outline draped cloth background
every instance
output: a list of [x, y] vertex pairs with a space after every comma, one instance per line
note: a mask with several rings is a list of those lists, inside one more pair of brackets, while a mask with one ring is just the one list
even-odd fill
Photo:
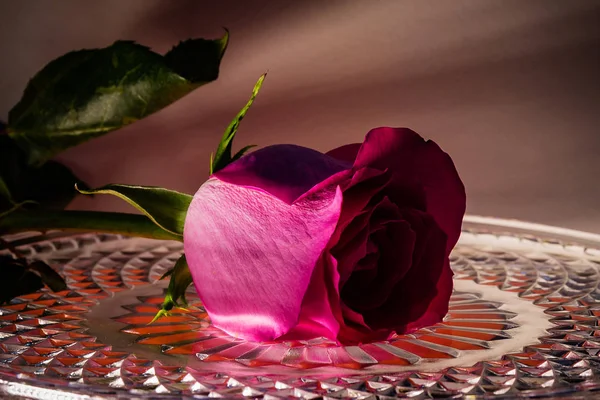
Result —
[[[107, 46], [117, 39], [134, 39], [162, 53], [183, 38], [221, 36], [223, 25], [231, 30], [231, 43], [222, 66], [220, 79], [148, 119], [64, 153], [60, 158], [94, 187], [111, 182], [158, 185], [193, 193], [207, 176], [209, 153], [214, 149], [226, 125], [246, 100], [257, 77], [267, 69], [270, 73], [256, 103], [239, 131], [237, 145], [254, 144], [293, 143], [325, 151], [348, 142], [359, 142], [370, 128], [383, 125], [407, 126], [432, 139], [452, 155], [467, 188], [469, 213], [528, 220], [600, 233], [600, 1], [522, 0], [487, 1], [481, 0], [428, 1], [302, 0], [207, 1], [111, 0], [92, 2], [65, 0], [57, 2], [0, 0], [0, 119], [6, 119], [9, 109], [17, 102], [29, 78], [51, 59], [73, 49]], [[121, 201], [104, 196], [76, 199], [71, 208], [130, 210]]]

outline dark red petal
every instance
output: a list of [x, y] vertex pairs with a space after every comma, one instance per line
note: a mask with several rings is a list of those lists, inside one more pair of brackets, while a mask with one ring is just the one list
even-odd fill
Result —
[[368, 260], [377, 264], [375, 268], [364, 269], [360, 270], [356, 268], [341, 291], [342, 301], [354, 310], [366, 313], [381, 306], [388, 301], [389, 297], [395, 295], [394, 291], [397, 284], [408, 272], [411, 267], [412, 257], [416, 236], [408, 224], [404, 221], [389, 221], [373, 234], [374, 240], [378, 245], [379, 249], [374, 260]]
[[359, 150], [362, 145], [358, 143], [353, 143], [355, 144], [350, 144], [342, 146], [325, 153], [327, 155], [337, 159], [348, 163], [353, 164], [355, 160]]
[[[363, 210], [372, 199], [374, 194], [381, 189], [380, 185], [386, 182], [380, 178], [387, 178], [381, 175], [377, 175], [369, 179], [356, 184], [344, 192], [344, 200], [340, 217], [336, 231], [332, 236], [331, 245], [331, 254], [337, 259], [340, 278], [340, 288], [342, 288], [355, 269], [358, 263], [367, 253], [367, 240], [372, 231], [381, 226], [380, 222], [374, 225], [371, 220], [375, 211], [381, 214], [386, 208], [393, 219], [397, 219], [400, 215], [397, 208], [386, 196], [378, 203]], [[354, 194], [351, 189], [357, 189]]]
[[432, 141], [426, 141], [411, 129], [382, 127], [371, 130], [367, 135], [364, 142], [359, 151], [354, 164], [354, 168], [360, 168], [369, 167], [377, 169], [390, 169], [394, 174], [394, 180], [407, 181], [417, 180], [425, 191], [427, 206], [427, 212], [433, 216], [439, 226], [448, 236], [446, 256], [456, 243], [460, 234], [461, 226], [466, 204], [465, 190], [461, 180], [450, 157], [445, 153]]
[[425, 313], [418, 319], [406, 325], [405, 333], [411, 333], [421, 328], [433, 325], [442, 321], [444, 317], [448, 312], [449, 305], [449, 301], [453, 288], [453, 274], [448, 260], [446, 260], [443, 267], [441, 275], [436, 286], [437, 294], [428, 307]]
[[[362, 220], [360, 216], [369, 204], [385, 187], [390, 181], [391, 175], [383, 171], [367, 168], [363, 168], [356, 171], [345, 171], [337, 175], [332, 176], [330, 179], [338, 181], [343, 193], [344, 200], [343, 201], [342, 212], [335, 232], [332, 237], [331, 246], [335, 246], [340, 240], [345, 241], [351, 240], [353, 235], [358, 233], [367, 223], [369, 215], [364, 216]], [[352, 174], [350, 179], [346, 179], [348, 174]], [[342, 180], [337, 178], [338, 175], [343, 176]], [[363, 222], [355, 222], [356, 218]]]
[[[338, 262], [338, 271], [340, 275], [340, 286], [342, 288], [356, 267], [360, 260], [364, 258], [367, 254], [367, 245], [369, 233], [368, 223], [365, 223], [361, 230], [353, 235], [347, 235], [349, 240], [345, 240], [342, 246], [336, 246], [331, 252]], [[361, 220], [357, 219], [351, 224], [355, 226], [355, 222], [363, 224]], [[342, 235], [343, 240], [347, 238]]]
[[387, 329], [373, 330], [367, 326], [361, 314], [354, 311], [348, 307], [342, 304], [345, 322], [341, 327], [338, 336], [338, 341], [347, 345], [354, 345], [364, 343], [368, 343], [376, 341], [386, 340], [390, 335], [391, 330]]
[[445, 253], [446, 235], [427, 214], [422, 214], [425, 226], [421, 232], [416, 232], [417, 241], [426, 239], [426, 245], [420, 244], [414, 248], [424, 246], [425, 250], [421, 256], [418, 264], [413, 263], [410, 269], [403, 278], [394, 288], [387, 302], [380, 308], [366, 312], [364, 316], [365, 322], [373, 329], [387, 328], [396, 329], [398, 333], [403, 333], [407, 325], [422, 318], [433, 304], [440, 302], [449, 302], [449, 295], [438, 291], [438, 283], [443, 277], [443, 272], [447, 258]]

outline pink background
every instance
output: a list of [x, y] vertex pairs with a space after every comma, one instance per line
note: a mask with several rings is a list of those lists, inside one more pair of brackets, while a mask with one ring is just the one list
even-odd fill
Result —
[[[236, 146], [251, 144], [295, 143], [325, 151], [349, 142], [359, 141], [370, 128], [383, 125], [407, 126], [438, 142], [453, 157], [468, 190], [468, 213], [525, 220], [600, 232], [600, 1], [530, 0], [455, 0], [451, 1], [351, 0], [160, 1], [156, 0], [50, 1], [0, 0], [0, 94], [0, 119], [6, 119], [9, 109], [17, 102], [29, 78], [50, 60], [70, 50], [106, 46], [119, 39], [133, 39], [162, 53], [183, 38], [221, 36], [223, 25], [231, 30], [231, 41], [218, 81], [196, 91], [178, 103], [136, 124], [67, 152], [59, 158], [95, 187], [109, 182], [158, 185], [193, 193], [207, 176], [209, 153], [214, 149], [226, 125], [246, 101], [255, 80], [266, 70], [270, 71], [258, 100], [240, 128]], [[78, 198], [72, 207], [120, 210], [130, 210], [118, 200], [100, 196], [96, 199]]]

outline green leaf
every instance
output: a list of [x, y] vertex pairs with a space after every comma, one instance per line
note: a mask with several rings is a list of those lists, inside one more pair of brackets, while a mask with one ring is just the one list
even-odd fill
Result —
[[49, 266], [43, 262], [39, 261], [34, 261], [30, 263], [24, 258], [15, 258], [4, 255], [0, 255], [0, 272], [3, 276], [0, 280], [0, 305], [8, 302], [15, 297], [35, 292], [40, 289], [46, 284], [52, 291], [61, 291], [67, 288], [64, 279]]
[[15, 200], [10, 187], [12, 182], [11, 181], [17, 181], [16, 184], [22, 180], [21, 176], [22, 164], [21, 166], [22, 152], [7, 135], [0, 134], [0, 212], [8, 210], [14, 206]]
[[44, 286], [41, 278], [34, 273], [28, 270], [26, 260], [22, 259], [14, 259], [9, 256], [0, 256], [0, 269], [2, 276], [0, 280], [0, 304], [7, 303], [15, 297], [35, 292]]
[[9, 203], [13, 203], [12, 196], [4, 180], [0, 174], [0, 197], [5, 201]]
[[47, 264], [39, 260], [31, 262], [28, 266], [29, 270], [39, 275], [42, 280], [53, 292], [57, 292], [62, 291], [68, 289], [65, 280], [55, 271]]
[[182, 236], [187, 211], [192, 199], [190, 195], [158, 187], [135, 186], [116, 184], [112, 184], [96, 189], [84, 190], [77, 188], [81, 194], [109, 194], [114, 195], [126, 201], [143, 213], [158, 226], [164, 230], [175, 235]]
[[185, 255], [183, 255], [176, 263], [171, 273], [171, 278], [161, 309], [150, 323], [153, 323], [161, 317], [168, 314], [169, 311], [174, 307], [179, 307], [178, 301], [181, 301], [182, 305], [186, 307], [188, 305], [185, 297], [185, 293], [188, 287], [193, 281]]
[[[255, 85], [250, 98], [247, 103], [231, 122], [225, 131], [214, 156], [214, 158], [211, 153], [211, 162], [210, 175], [220, 170], [233, 161], [235, 157], [232, 157], [232, 143], [237, 131], [239, 125], [252, 105], [259, 91], [266, 76], [266, 72], [259, 79]], [[239, 158], [240, 156], [252, 146], [243, 149], [235, 156]]]
[[31, 201], [23, 201], [25, 202], [18, 203], [14, 203], [8, 207], [4, 209], [0, 209], [0, 219], [22, 208], [27, 205], [38, 205], [38, 203]]
[[[14, 202], [12, 196], [8, 187], [1, 174], [0, 175], [0, 211], [4, 208], [8, 207], [8, 205], [12, 205]], [[5, 128], [6, 126], [4, 122], [0, 120], [0, 135], [5, 138]], [[0, 145], [3, 146], [3, 142], [0, 142]], [[0, 152], [2, 151], [0, 147], [0, 148]]]
[[227, 30], [223, 37], [215, 40], [195, 39], [182, 42], [163, 56], [153, 52], [146, 47], [130, 41], [119, 41], [106, 48], [70, 52], [51, 62], [32, 78], [25, 90], [22, 99], [9, 113], [8, 133], [27, 154], [29, 164], [39, 165], [66, 149], [110, 132], [149, 115], [167, 106], [202, 85], [217, 79], [221, 60], [227, 47], [229, 36]]
[[41, 209], [63, 209], [77, 194], [74, 188], [75, 183], [82, 182], [72, 172], [69, 168], [55, 161], [48, 162], [39, 167], [28, 166], [25, 153], [7, 135], [0, 135], [0, 215], [17, 205], [36, 204]]

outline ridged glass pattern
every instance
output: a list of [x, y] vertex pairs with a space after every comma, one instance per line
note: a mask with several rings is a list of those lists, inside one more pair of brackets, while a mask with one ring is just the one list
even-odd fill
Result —
[[210, 321], [193, 289], [188, 294], [189, 309], [175, 309], [170, 316], [148, 325], [159, 308], [166, 283], [158, 279], [182, 254], [182, 244], [107, 235], [90, 235], [62, 237], [22, 245], [19, 249], [27, 255], [44, 259], [67, 279], [69, 289], [59, 293], [44, 291], [20, 297], [0, 307], [0, 393], [26, 397], [84, 399], [84, 395], [131, 398], [206, 396], [232, 398], [333, 398], [337, 399], [495, 397], [568, 395], [600, 389], [600, 287], [600, 244], [573, 238], [549, 239], [548, 233], [467, 224], [451, 258], [456, 282], [449, 313], [444, 322], [409, 335], [401, 335], [389, 341], [341, 347], [327, 340], [256, 343], [234, 338], [211, 326]]

